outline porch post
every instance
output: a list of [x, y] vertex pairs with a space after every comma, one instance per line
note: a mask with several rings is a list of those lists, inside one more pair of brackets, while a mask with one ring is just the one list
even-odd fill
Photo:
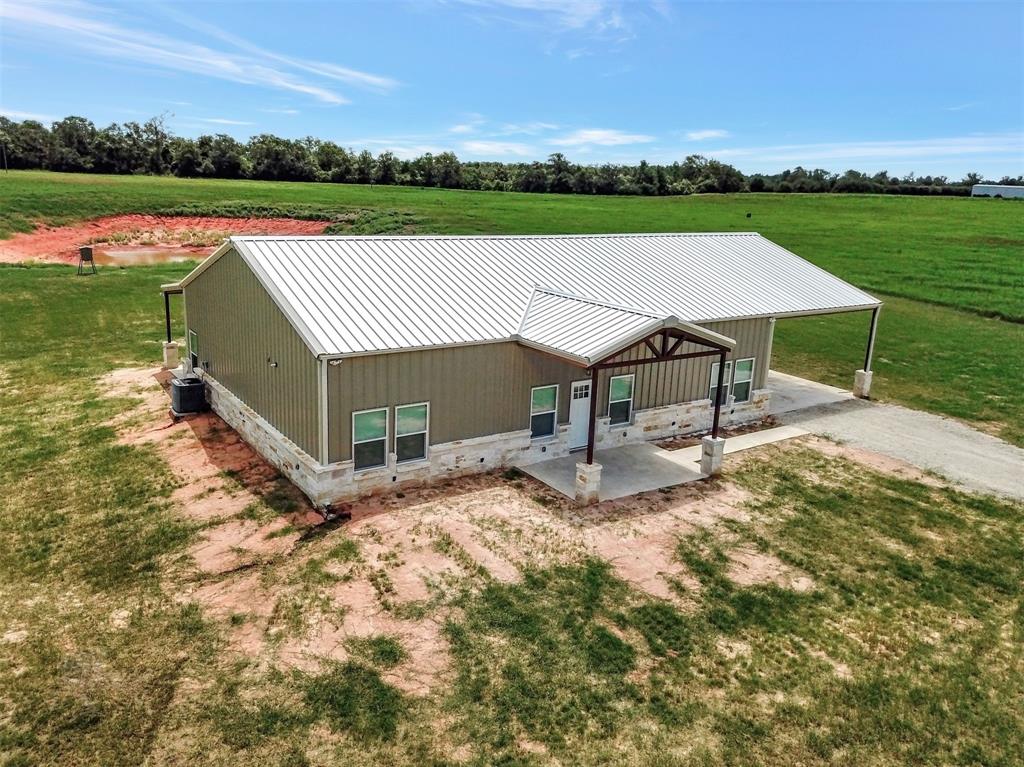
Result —
[[871, 366], [877, 330], [878, 315], [880, 307], [875, 307], [872, 312], [867, 345], [865, 352], [864, 365], [863, 369], [856, 371], [853, 392], [854, 396], [861, 398], [869, 398], [873, 375], [871, 370]]
[[714, 403], [714, 410], [712, 432], [711, 437], [717, 439], [719, 435], [719, 430], [721, 403], [724, 383], [725, 357], [725, 350], [721, 350], [719, 353], [718, 365], [719, 363], [718, 377], [716, 389], [716, 400]]
[[596, 422], [598, 391], [598, 381], [599, 369], [594, 366], [591, 370], [590, 403], [589, 421], [588, 428], [587, 457], [587, 464], [593, 464], [593, 458], [595, 442]]
[[168, 343], [172, 341], [171, 325], [169, 298], [169, 293], [165, 292], [163, 294], [164, 299], [165, 317], [166, 341]]

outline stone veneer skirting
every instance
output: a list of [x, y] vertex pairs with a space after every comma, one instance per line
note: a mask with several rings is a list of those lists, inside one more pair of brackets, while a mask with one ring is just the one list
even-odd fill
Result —
[[[390, 488], [506, 467], [527, 465], [569, 454], [569, 424], [559, 425], [555, 436], [531, 441], [530, 429], [430, 445], [427, 459], [399, 464], [392, 452], [386, 467], [355, 472], [350, 461], [321, 465], [208, 374], [203, 374], [210, 406], [255, 449], [294, 483], [320, 508]], [[600, 450], [628, 444], [709, 431], [713, 415], [710, 398], [675, 405], [635, 411], [632, 423], [611, 426], [607, 417], [597, 418], [596, 449]], [[754, 391], [749, 402], [722, 408], [721, 425], [726, 426], [759, 420], [767, 416], [770, 392], [764, 389]]]

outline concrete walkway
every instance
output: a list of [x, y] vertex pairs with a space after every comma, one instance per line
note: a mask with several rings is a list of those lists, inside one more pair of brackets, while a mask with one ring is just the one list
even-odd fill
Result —
[[[726, 435], [724, 451], [726, 455], [752, 448], [806, 435], [809, 431], [794, 425], [786, 425], [733, 436]], [[701, 445], [697, 445], [667, 452], [671, 460], [684, 464], [700, 463], [701, 457]]]
[[[799, 386], [792, 386], [792, 377], [772, 372], [767, 387], [773, 389], [774, 400], [776, 384], [783, 387], [781, 410], [773, 412], [780, 423], [902, 460], [923, 469], [930, 470], [972, 491], [1002, 495], [1024, 501], [1024, 450], [951, 419], [898, 406], [855, 399], [838, 389], [798, 379]], [[787, 409], [792, 402], [815, 403], [801, 409]]]

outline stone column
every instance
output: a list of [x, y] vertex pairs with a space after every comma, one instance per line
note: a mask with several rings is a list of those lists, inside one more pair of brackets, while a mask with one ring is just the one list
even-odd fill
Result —
[[178, 344], [172, 341], [163, 343], [163, 369], [170, 370], [178, 367], [179, 363], [179, 357]]
[[583, 505], [591, 505], [598, 502], [602, 467], [596, 463], [590, 464], [582, 462], [576, 464], [576, 481], [575, 486], [577, 502]]
[[711, 476], [721, 475], [724, 453], [725, 439], [720, 437], [716, 438], [709, 435], [702, 438], [701, 472], [706, 475]]
[[855, 372], [855, 380], [852, 394], [856, 397], [865, 399], [869, 398], [873, 375], [873, 371], [866, 371], [862, 369]]

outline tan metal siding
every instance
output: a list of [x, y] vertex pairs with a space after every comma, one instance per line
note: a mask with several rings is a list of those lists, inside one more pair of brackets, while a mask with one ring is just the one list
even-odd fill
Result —
[[[331, 463], [349, 459], [351, 450], [351, 412], [385, 406], [389, 408], [389, 434], [394, 437], [393, 406], [424, 401], [431, 402], [430, 444], [436, 444], [529, 428], [530, 387], [548, 384], [559, 384], [559, 424], [568, 422], [570, 383], [589, 377], [583, 368], [510, 341], [437, 349], [351, 357], [328, 367], [329, 416], [329, 453]], [[711, 360], [695, 360], [647, 365], [625, 370], [637, 374], [634, 407], [642, 409], [706, 398]], [[770, 322], [761, 319], [707, 324], [708, 329], [737, 339], [736, 351], [730, 358], [757, 357], [754, 388], [763, 387], [766, 363], [760, 363], [769, 346]], [[608, 379], [616, 370], [601, 373], [598, 389], [600, 416], [607, 413]]]
[[251, 271], [235, 252], [231, 250], [184, 288], [186, 326], [198, 334], [201, 365], [207, 363], [209, 373], [312, 457], [319, 458], [318, 362]]

